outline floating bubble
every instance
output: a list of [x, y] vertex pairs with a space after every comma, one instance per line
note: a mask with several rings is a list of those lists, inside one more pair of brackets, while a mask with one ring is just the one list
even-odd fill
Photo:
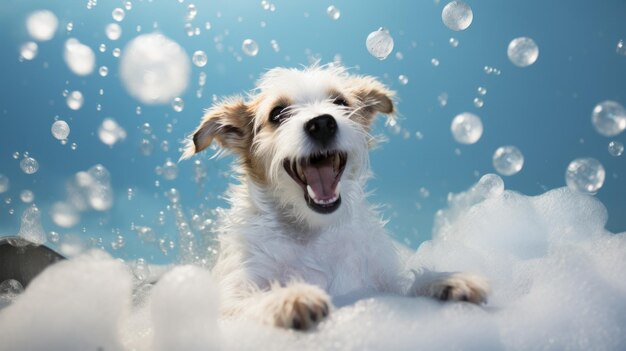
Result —
[[64, 60], [72, 72], [80, 76], [84, 76], [90, 74], [93, 70], [95, 66], [95, 54], [91, 48], [81, 43], [77, 39], [71, 38], [65, 42], [64, 53]]
[[428, 198], [430, 195], [430, 193], [428, 189], [424, 187], [422, 187], [419, 189], [419, 193], [422, 198]]
[[341, 14], [339, 9], [334, 6], [335, 5], [330, 5], [327, 9], [327, 16], [333, 20], [337, 20], [339, 19]]
[[369, 34], [366, 40], [366, 47], [370, 54], [380, 60], [385, 60], [392, 51], [394, 46], [394, 42], [388, 30], [382, 27], [377, 30]]
[[65, 228], [70, 228], [74, 226], [79, 222], [80, 216], [78, 211], [75, 207], [70, 204], [66, 202], [57, 202], [52, 205], [50, 211], [50, 215], [53, 222], [58, 226]]
[[482, 108], [484, 105], [484, 101], [480, 98], [476, 97], [475, 99], [474, 97], [473, 103], [476, 108]]
[[58, 20], [54, 13], [48, 10], [39, 10], [34, 12], [29, 15], [26, 21], [26, 26], [30, 36], [34, 39], [40, 41], [45, 41], [49, 40], [53, 38], [58, 26]]
[[127, 2], [126, 0], [124, 6], [127, 11], [128, 11], [132, 10], [132, 2], [129, 0]]
[[408, 84], [408, 77], [404, 75], [399, 75], [398, 80], [401, 85], [405, 85]]
[[112, 17], [115, 21], [120, 22], [124, 19], [125, 15], [125, 13], [124, 9], [120, 8], [115, 8], [112, 12]]
[[246, 55], [251, 56], [256, 56], [258, 53], [259, 49], [257, 44], [254, 40], [250, 39], [245, 39], [242, 44], [242, 50]]
[[20, 198], [22, 202], [27, 203], [31, 203], [34, 199], [34, 193], [30, 190], [26, 190], [28, 189], [24, 190], [20, 193]]
[[172, 101], [171, 105], [173, 109], [175, 112], [179, 112], [183, 111], [184, 107], [184, 102], [181, 97], [177, 97]]
[[117, 58], [118, 57], [120, 56], [121, 52], [122, 51], [118, 48], [114, 48], [112, 51], [112, 56]]
[[595, 128], [601, 135], [609, 137], [618, 135], [626, 129], [626, 109], [620, 104], [614, 101], [607, 100], [602, 102], [595, 106], [592, 113], [592, 122]]
[[105, 32], [108, 39], [113, 41], [117, 40], [121, 37], [122, 33], [122, 28], [119, 24], [115, 23], [109, 23], [105, 28]]
[[99, 68], [99, 72], [100, 76], [105, 77], [108, 75], [108, 71], [109, 71], [107, 66], [102, 66]]
[[507, 54], [510, 61], [515, 65], [519, 67], [526, 67], [531, 65], [536, 62], [539, 55], [539, 50], [536, 44], [533, 39], [526, 37], [520, 37], [512, 40], [509, 45], [507, 50]]
[[67, 32], [71, 32], [73, 30], [73, 26], [74, 26], [72, 21], [68, 22], [66, 26], [66, 30]]
[[77, 149], [77, 143], [73, 142], [70, 146], [71, 150], [73, 150], [73, 151]]
[[517, 173], [522, 169], [524, 162], [524, 158], [522, 153], [517, 147], [513, 146], [502, 146], [497, 149], [494, 153], [492, 159], [493, 165], [497, 172], [503, 175], [509, 176], [513, 175]]
[[182, 48], [175, 42], [159, 33], [142, 34], [132, 40], [126, 47], [120, 63], [120, 74], [124, 85], [131, 95], [146, 104], [159, 104], [168, 103], [186, 89], [189, 81], [190, 65], [188, 56]]
[[459, 43], [459, 40], [453, 37], [449, 38], [449, 42], [448, 40], [450, 46], [454, 48], [458, 47]]
[[30, 157], [24, 157], [20, 162], [20, 167], [23, 172], [27, 174], [33, 174], [37, 172], [39, 168], [39, 164], [38, 163], [34, 158]]
[[111, 246], [113, 250], [117, 250], [121, 248], [125, 245], [125, 238], [121, 235], [117, 235], [111, 243]]
[[57, 243], [59, 242], [60, 238], [60, 234], [54, 231], [50, 231], [48, 234], [47, 238], [48, 240], [49, 241], [56, 244]]
[[487, 89], [483, 87], [478, 87], [477, 90], [478, 94], [482, 96], [486, 95], [487, 91]]
[[608, 150], [611, 155], [617, 157], [622, 155], [624, 150], [624, 144], [618, 141], [610, 141], [608, 145]]
[[571, 189], [581, 192], [591, 194], [595, 194], [603, 185], [605, 178], [605, 169], [599, 161], [593, 158], [580, 158], [574, 160], [568, 165], [565, 177], [567, 186]]
[[144, 138], [140, 141], [139, 148], [141, 153], [145, 156], [149, 156], [154, 150], [154, 144], [149, 140], [151, 139]]
[[23, 44], [20, 48], [20, 56], [24, 59], [29, 61], [34, 59], [37, 55], [38, 51], [38, 47], [37, 43], [31, 41]]
[[41, 214], [39, 209], [34, 205], [33, 205], [24, 210], [21, 217], [21, 224], [20, 229], [17, 235], [18, 236], [29, 241], [38, 245], [42, 244], [46, 241], [46, 236], [41, 223]]
[[483, 126], [479, 117], [469, 112], [465, 112], [456, 116], [451, 123], [451, 129], [454, 139], [458, 142], [464, 144], [474, 144], [479, 140], [483, 132]]
[[178, 174], [178, 169], [176, 163], [173, 162], [168, 158], [165, 162], [161, 168], [161, 174], [164, 179], [169, 180], [175, 180]]
[[481, 195], [485, 198], [496, 198], [502, 195], [504, 191], [504, 183], [501, 177], [496, 174], [490, 174], [485, 175], [481, 177], [479, 181], [474, 187], [474, 191]]
[[110, 174], [104, 166], [99, 164], [90, 168], [87, 173], [91, 178], [89, 182], [89, 186], [87, 188], [87, 193], [90, 206], [97, 211], [105, 211], [111, 208], [113, 201], [113, 195], [110, 180]]
[[625, 40], [619, 40], [616, 46], [616, 51], [618, 54], [626, 56], [626, 45], [624, 41]]
[[439, 94], [437, 98], [438, 102], [438, 104], [441, 106], [439, 107], [444, 107], [447, 105], [448, 101], [448, 94], [444, 92], [444, 93]]
[[193, 4], [189, 4], [187, 10], [186, 19], [187, 21], [191, 21], [196, 17], [197, 13], [197, 9], [195, 5]]
[[61, 120], [57, 120], [52, 124], [51, 131], [53, 136], [58, 140], [66, 140], [70, 133], [70, 128], [66, 121]]
[[275, 40], [271, 40], [270, 43], [271, 48], [276, 52], [278, 52], [280, 51], [280, 47], [277, 41]]
[[199, 51], [195, 51], [192, 57], [192, 60], [194, 64], [198, 67], [204, 67], [207, 63], [208, 59], [206, 54], [204, 51], [198, 50]]
[[82, 93], [79, 91], [71, 91], [73, 92], [69, 93], [66, 99], [67, 105], [71, 110], [78, 110], [82, 107], [84, 100]]
[[442, 11], [442, 19], [444, 24], [450, 29], [456, 31], [461, 31], [467, 29], [471, 24], [473, 20], [473, 13], [471, 7], [467, 4], [461, 1], [452, 1], [445, 6]]
[[98, 129], [98, 136], [101, 142], [107, 145], [111, 146], [120, 141], [126, 139], [126, 131], [120, 126], [117, 123], [114, 119], [110, 118], [105, 118], [102, 123]]
[[3, 193], [9, 190], [10, 184], [9, 178], [3, 174], [0, 174], [0, 193]]

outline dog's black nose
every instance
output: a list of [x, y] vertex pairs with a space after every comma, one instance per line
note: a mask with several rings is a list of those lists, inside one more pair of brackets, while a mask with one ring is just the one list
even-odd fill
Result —
[[304, 126], [304, 128], [308, 135], [312, 137], [315, 140], [320, 142], [324, 144], [328, 143], [336, 133], [337, 129], [337, 125], [335, 119], [330, 115], [326, 114], [324, 115], [318, 116], [308, 121]]

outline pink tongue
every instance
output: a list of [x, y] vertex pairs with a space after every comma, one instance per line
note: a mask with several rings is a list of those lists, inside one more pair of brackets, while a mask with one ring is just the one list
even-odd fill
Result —
[[333, 168], [331, 159], [315, 163], [303, 167], [303, 172], [306, 178], [306, 182], [312, 189], [317, 200], [327, 200], [333, 197], [336, 187], [336, 174]]

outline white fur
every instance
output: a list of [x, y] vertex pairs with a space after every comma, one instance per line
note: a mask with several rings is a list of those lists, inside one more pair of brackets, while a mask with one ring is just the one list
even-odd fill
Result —
[[[368, 145], [371, 140], [367, 125], [350, 118], [352, 114], [376, 102], [358, 100], [354, 93], [356, 79], [374, 90], [382, 86], [371, 78], [349, 76], [342, 67], [316, 67], [300, 70], [278, 68], [267, 72], [249, 98], [258, 100], [253, 122], [255, 132], [251, 153], [264, 167], [267, 179], [265, 184], [258, 184], [242, 170], [241, 184], [231, 186], [227, 195], [232, 208], [220, 211], [218, 226], [220, 254], [213, 272], [221, 291], [222, 310], [225, 315], [243, 316], [283, 327], [293, 327], [302, 317], [293, 310], [319, 312], [324, 304], [330, 305], [330, 298], [365, 291], [373, 291], [406, 295], [427, 295], [438, 297], [447, 284], [480, 288], [480, 296], [486, 296], [487, 285], [467, 283], [475, 278], [456, 274], [452, 279], [424, 280], [433, 282], [433, 288], [414, 282], [414, 277], [403, 267], [408, 249], [390, 239], [384, 228], [385, 223], [367, 201], [364, 186], [369, 174]], [[335, 116], [338, 128], [334, 149], [347, 152], [348, 160], [341, 182], [342, 205], [332, 214], [318, 214], [307, 207], [301, 187], [283, 169], [283, 160], [305, 157], [319, 150], [306, 134], [303, 127], [308, 120], [323, 113]], [[257, 132], [278, 97], [286, 97], [293, 103], [289, 108], [292, 115], [278, 129], [262, 128]], [[328, 94], [329, 89], [339, 92], [349, 100], [350, 108], [334, 105]], [[302, 301], [303, 308], [294, 308], [294, 301]], [[462, 293], [450, 297], [463, 300]], [[314, 320], [302, 328], [313, 326], [318, 320]], [[186, 149], [186, 155], [197, 151]]]

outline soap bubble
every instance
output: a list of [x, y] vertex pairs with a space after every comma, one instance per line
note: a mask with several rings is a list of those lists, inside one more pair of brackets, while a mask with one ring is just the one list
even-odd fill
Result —
[[454, 139], [458, 142], [464, 144], [474, 144], [479, 140], [483, 132], [483, 126], [479, 117], [469, 112], [465, 112], [456, 116], [451, 123], [451, 129]]
[[38, 47], [37, 43], [31, 41], [23, 44], [20, 48], [20, 55], [23, 59], [28, 60], [33, 60], [37, 55], [38, 51]]
[[503, 175], [509, 176], [513, 175], [517, 173], [522, 169], [524, 162], [524, 158], [522, 153], [517, 147], [513, 146], [502, 146], [497, 149], [494, 153], [492, 159], [493, 165], [497, 172]]
[[105, 77], [108, 75], [108, 67], [106, 66], [102, 66], [99, 68], [99, 72], [100, 76]]
[[33, 174], [37, 172], [39, 168], [39, 164], [38, 163], [34, 158], [30, 157], [24, 157], [20, 162], [20, 167], [23, 172], [27, 174]]
[[58, 226], [65, 228], [70, 228], [76, 225], [80, 218], [79, 213], [75, 207], [66, 202], [57, 202], [52, 205], [50, 211], [50, 215], [53, 222]]
[[52, 135], [58, 140], [66, 140], [70, 133], [70, 128], [66, 121], [60, 120], [53, 122], [51, 129]]
[[386, 59], [393, 49], [394, 45], [393, 39], [387, 29], [381, 27], [377, 30], [369, 34], [366, 40], [366, 47], [370, 54], [380, 60]]
[[487, 89], [483, 87], [479, 86], [477, 89], [478, 94], [482, 96], [486, 95], [487, 91]]
[[246, 55], [251, 56], [256, 56], [258, 53], [259, 49], [257, 44], [254, 40], [250, 39], [245, 39], [242, 44], [242, 50]]
[[449, 38], [449, 45], [454, 48], [458, 47], [459, 44], [459, 40], [453, 37]]
[[82, 107], [84, 100], [82, 93], [79, 91], [71, 91], [73, 92], [69, 93], [66, 99], [67, 105], [71, 110], [78, 110]]
[[120, 8], [115, 8], [112, 12], [112, 17], [115, 21], [120, 22], [124, 19], [125, 15], [125, 13], [124, 9]]
[[3, 193], [9, 190], [10, 184], [9, 178], [3, 174], [0, 174], [0, 193]]
[[330, 5], [327, 9], [327, 16], [333, 20], [337, 20], [339, 19], [341, 14], [339, 9], [334, 6], [335, 5]]
[[168, 158], [165, 162], [161, 168], [161, 173], [164, 179], [169, 180], [173, 180], [177, 177], [178, 173], [178, 169], [176, 163], [173, 162]]
[[120, 75], [124, 85], [131, 95], [146, 104], [159, 104], [168, 103], [175, 97], [180, 95], [186, 88], [189, 82], [190, 64], [188, 56], [180, 45], [160, 33], [150, 33], [141, 35], [132, 40], [126, 47], [120, 63]]
[[622, 155], [624, 150], [624, 146], [621, 142], [617, 141], [610, 141], [608, 145], [608, 150], [611, 155], [617, 157]]
[[401, 85], [405, 85], [408, 84], [408, 77], [404, 75], [400, 75], [398, 78], [398, 80]]
[[184, 107], [184, 102], [181, 97], [177, 97], [172, 101], [171, 105], [175, 112], [179, 112], [183, 111]]
[[496, 174], [489, 173], [485, 175], [480, 178], [479, 182], [475, 185], [474, 190], [485, 198], [495, 198], [501, 196], [504, 191], [504, 183], [501, 177]]
[[28, 189], [24, 190], [20, 193], [20, 198], [22, 202], [27, 203], [31, 203], [34, 199], [34, 193], [30, 190], [26, 190]]
[[616, 51], [618, 54], [626, 56], [626, 45], [624, 41], [625, 40], [619, 40], [616, 47]]
[[515, 65], [519, 67], [526, 67], [535, 63], [539, 55], [539, 50], [536, 44], [533, 39], [526, 37], [520, 37], [512, 40], [509, 45], [507, 50], [507, 54], [510, 61]]
[[275, 40], [271, 40], [270, 43], [270, 45], [275, 52], [279, 52], [280, 51], [280, 47], [277, 41]]
[[192, 60], [194, 64], [198, 67], [204, 67], [207, 63], [208, 59], [206, 54], [204, 51], [198, 50], [199, 51], [195, 51], [192, 57]]
[[114, 119], [110, 118], [105, 118], [102, 123], [98, 129], [98, 136], [102, 143], [111, 146], [118, 142], [118, 141], [126, 139], [126, 131], [120, 126], [117, 123]]
[[121, 37], [122, 31], [122, 29], [120, 25], [116, 23], [109, 23], [105, 28], [105, 32], [108, 39], [113, 41], [117, 40]]
[[39, 10], [34, 12], [29, 15], [26, 21], [26, 26], [29, 33], [32, 38], [39, 41], [46, 41], [52, 39], [56, 31], [58, 24], [58, 20], [54, 13], [48, 10]]
[[445, 6], [442, 11], [442, 19], [444, 24], [450, 29], [456, 31], [461, 31], [467, 29], [471, 25], [473, 18], [473, 13], [471, 7], [467, 4], [461, 1], [452, 1]]
[[603, 185], [605, 178], [605, 169], [599, 161], [593, 158], [579, 158], [570, 163], [567, 168], [565, 177], [567, 186], [571, 189], [584, 193], [595, 194]]
[[187, 21], [191, 21], [196, 17], [197, 13], [197, 9], [195, 5], [193, 4], [189, 4], [187, 10], [186, 19]]
[[80, 76], [84, 76], [90, 74], [93, 70], [95, 66], [95, 54], [91, 48], [81, 43], [77, 39], [71, 38], [65, 42], [64, 53], [64, 59], [70, 70], [74, 73]]
[[474, 97], [473, 103], [476, 108], [482, 108], [484, 106], [484, 102], [481, 98], [477, 97], [475, 99]]
[[601, 135], [609, 137], [617, 135], [626, 129], [626, 109], [620, 104], [614, 101], [607, 100], [602, 102], [595, 106], [592, 113], [592, 122], [595, 128]]
[[435, 67], [438, 67], [440, 63], [438, 59], [436, 58], [432, 58], [431, 61], [431, 65]]

